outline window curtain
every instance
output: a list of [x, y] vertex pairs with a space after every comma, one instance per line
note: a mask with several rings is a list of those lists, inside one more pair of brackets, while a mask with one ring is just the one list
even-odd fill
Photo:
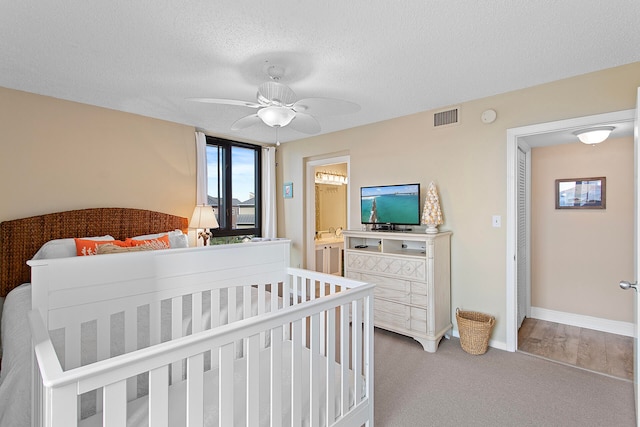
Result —
[[204, 132], [195, 132], [196, 152], [196, 173], [197, 177], [196, 190], [196, 204], [201, 205], [208, 204], [207, 166], [206, 145], [206, 138]]
[[276, 207], [276, 185], [275, 162], [276, 147], [263, 147], [262, 164], [262, 169], [263, 173], [262, 182], [262, 216], [263, 220], [262, 229], [262, 237], [267, 238], [277, 238]]

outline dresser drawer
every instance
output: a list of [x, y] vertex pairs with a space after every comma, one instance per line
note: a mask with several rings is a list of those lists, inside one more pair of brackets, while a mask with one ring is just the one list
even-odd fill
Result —
[[410, 310], [408, 306], [376, 298], [375, 300], [374, 321], [375, 325], [383, 328], [388, 327], [395, 329], [400, 329], [404, 330], [409, 329], [410, 321]]
[[411, 282], [411, 293], [413, 294], [417, 294], [426, 296], [428, 295], [427, 288], [427, 284], [422, 282]]
[[426, 295], [412, 294], [410, 296], [410, 301], [412, 305], [416, 305], [422, 307], [426, 307], [427, 305], [428, 300]]
[[426, 310], [413, 307], [411, 307], [410, 314], [410, 329], [414, 331], [419, 332], [424, 334], [427, 333], [427, 315]]
[[426, 259], [405, 257], [398, 257], [381, 254], [371, 254], [347, 251], [345, 254], [345, 268], [350, 269], [373, 273], [380, 273], [402, 278], [418, 280], [425, 280], [426, 276]]
[[409, 281], [394, 279], [382, 276], [360, 273], [360, 280], [369, 283], [375, 284], [374, 292], [374, 296], [397, 302], [406, 304], [410, 303], [411, 298], [410, 294], [411, 284]]

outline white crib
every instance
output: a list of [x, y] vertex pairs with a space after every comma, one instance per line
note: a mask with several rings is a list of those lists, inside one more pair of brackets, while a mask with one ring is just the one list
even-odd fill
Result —
[[32, 272], [32, 310], [29, 315], [34, 346], [33, 405], [32, 424], [58, 427], [99, 425], [110, 426], [147, 425], [151, 426], [320, 425], [350, 426], [373, 425], [373, 285], [305, 270], [289, 268], [289, 240], [207, 247], [30, 261]]

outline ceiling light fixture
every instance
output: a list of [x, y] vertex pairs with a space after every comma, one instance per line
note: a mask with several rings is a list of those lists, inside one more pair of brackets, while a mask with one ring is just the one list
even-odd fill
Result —
[[274, 127], [283, 127], [289, 124], [295, 116], [295, 112], [291, 109], [286, 107], [276, 106], [270, 106], [265, 108], [260, 109], [257, 114], [263, 122], [269, 126]]
[[601, 127], [596, 127], [577, 131], [572, 134], [577, 136], [580, 141], [585, 144], [597, 144], [602, 142], [608, 138], [610, 134], [616, 127], [610, 126], [599, 126]]
[[315, 183], [318, 184], [341, 185], [345, 185], [348, 184], [348, 178], [344, 175], [339, 174], [331, 172], [317, 172], [315, 175]]

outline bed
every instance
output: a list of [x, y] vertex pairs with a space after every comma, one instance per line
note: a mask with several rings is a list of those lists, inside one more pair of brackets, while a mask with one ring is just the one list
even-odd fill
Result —
[[[30, 260], [31, 280], [16, 266], [5, 269], [11, 245], [5, 245], [5, 236], [20, 236], [19, 227], [29, 230], [28, 236], [43, 223], [42, 218], [1, 224], [2, 291], [8, 293], [2, 320], [3, 335], [18, 335], [24, 345], [24, 333], [10, 330], [27, 318], [30, 328], [27, 350], [28, 362], [13, 366], [21, 358], [20, 344], [5, 346], [0, 381], [0, 424], [18, 421], [20, 411], [30, 411], [33, 425], [59, 426], [300, 425], [373, 425], [372, 285], [314, 272], [289, 267], [289, 240], [277, 239], [231, 245], [120, 253], [96, 256]], [[40, 241], [21, 251], [22, 261], [31, 259], [42, 243], [54, 238], [110, 234], [119, 239], [186, 227], [186, 219], [162, 215], [159, 225], [137, 227], [123, 226], [129, 210], [117, 210], [116, 221], [105, 211], [90, 212], [94, 222], [104, 222], [107, 228], [95, 224], [91, 230], [80, 224], [87, 217], [76, 211], [79, 223], [63, 233], [44, 233]], [[15, 386], [17, 376], [24, 382], [25, 374], [33, 386]], [[61, 223], [55, 216], [70, 217], [63, 212], [45, 220]], [[61, 221], [68, 228], [75, 220]]]

